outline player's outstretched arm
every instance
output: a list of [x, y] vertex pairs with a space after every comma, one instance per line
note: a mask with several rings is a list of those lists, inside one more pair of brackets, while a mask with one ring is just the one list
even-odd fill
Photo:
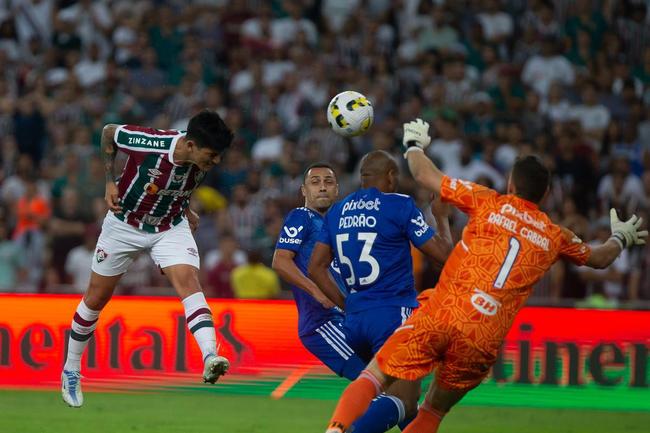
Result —
[[605, 268], [615, 261], [623, 249], [631, 247], [635, 245], [644, 245], [648, 234], [648, 230], [640, 230], [643, 220], [634, 215], [627, 221], [620, 221], [615, 209], [610, 209], [610, 223], [612, 235], [606, 242], [599, 246], [593, 247], [589, 258], [586, 263], [587, 266], [599, 269]]
[[611, 238], [599, 246], [592, 247], [591, 253], [589, 258], [585, 264], [587, 266], [596, 269], [602, 269], [607, 267], [617, 259], [623, 249], [620, 244]]
[[444, 174], [424, 153], [424, 149], [430, 144], [431, 139], [428, 133], [429, 127], [428, 123], [419, 118], [414, 121], [403, 124], [404, 131], [403, 144], [405, 150], [404, 157], [407, 159], [410, 172], [419, 185], [438, 195], [440, 191]]
[[116, 213], [122, 212], [121, 206], [119, 206], [118, 189], [115, 179], [114, 174], [115, 159], [117, 152], [117, 147], [114, 141], [115, 132], [118, 126], [115, 124], [106, 124], [103, 129], [101, 139], [101, 152], [104, 163], [106, 188], [105, 195], [105, 200], [110, 210]]
[[272, 267], [277, 273], [282, 280], [290, 284], [299, 288], [308, 293], [322, 305], [325, 309], [333, 308], [335, 305], [319, 288], [316, 283], [307, 277], [294, 262], [295, 252], [287, 249], [276, 248], [273, 258]]
[[342, 309], [344, 308], [344, 298], [337, 285], [332, 278], [329, 272], [329, 267], [333, 259], [331, 247], [321, 242], [317, 242], [312, 252], [308, 270], [309, 277], [329, 299]]

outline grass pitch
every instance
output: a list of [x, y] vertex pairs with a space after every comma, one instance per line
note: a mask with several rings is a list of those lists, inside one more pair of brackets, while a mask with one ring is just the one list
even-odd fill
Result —
[[[168, 433], [322, 433], [336, 401], [290, 398], [275, 400], [261, 396], [227, 395], [202, 392], [156, 392], [115, 394], [91, 392], [85, 394], [85, 406], [80, 409], [68, 408], [61, 400], [59, 392], [39, 391], [0, 391], [0, 433], [120, 433], [143, 432]], [[650, 412], [626, 412], [558, 409], [541, 409], [461, 406], [453, 410], [442, 424], [441, 433], [548, 433], [612, 433], [646, 432], [650, 423]]]

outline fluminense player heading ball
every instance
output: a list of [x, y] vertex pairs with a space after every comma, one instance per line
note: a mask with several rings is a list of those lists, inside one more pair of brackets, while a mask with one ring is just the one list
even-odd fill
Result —
[[[198, 275], [200, 261], [195, 240], [192, 235], [199, 222], [199, 217], [188, 208], [189, 198], [211, 168], [220, 162], [223, 154], [231, 144], [234, 135], [216, 112], [205, 110], [191, 117], [186, 131], [154, 129], [140, 126], [107, 124], [103, 129], [101, 140], [101, 151], [105, 163], [106, 185], [105, 197], [109, 210], [104, 220], [92, 262], [92, 271], [88, 288], [73, 317], [67, 357], [61, 377], [63, 399], [70, 406], [79, 407], [84, 403], [80, 383], [80, 364], [82, 355], [96, 327], [100, 312], [109, 301], [118, 282], [138, 254], [147, 251], [167, 277], [182, 300], [189, 329], [200, 347], [204, 361], [203, 382], [213, 383], [230, 368], [228, 360], [218, 355], [218, 348], [211, 312], [201, 288]], [[120, 178], [114, 178], [114, 162], [118, 149], [127, 154], [128, 159]]]

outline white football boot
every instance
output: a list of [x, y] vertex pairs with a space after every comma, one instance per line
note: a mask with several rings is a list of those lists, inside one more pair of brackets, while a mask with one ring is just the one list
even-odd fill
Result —
[[204, 383], [210, 383], [214, 384], [218, 379], [218, 378], [226, 373], [230, 366], [229, 361], [224, 357], [211, 354], [206, 357], [204, 362], [204, 366], [203, 377]]
[[82, 377], [79, 371], [63, 370], [61, 374], [61, 391], [63, 399], [70, 407], [78, 408], [82, 406], [83, 402], [83, 396], [80, 381]]

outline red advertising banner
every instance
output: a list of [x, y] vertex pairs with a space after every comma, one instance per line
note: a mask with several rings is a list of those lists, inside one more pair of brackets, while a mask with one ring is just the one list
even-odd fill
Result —
[[[149, 380], [159, 380], [161, 375], [180, 382], [199, 380], [202, 370], [201, 354], [193, 338], [187, 329], [182, 304], [176, 298], [114, 297], [102, 313], [95, 334], [82, 361], [82, 371], [90, 383], [97, 379], [109, 383], [121, 380], [135, 386]], [[58, 384], [72, 317], [80, 300], [80, 296], [18, 295], [0, 295], [0, 386], [49, 386]], [[220, 343], [220, 353], [232, 360], [231, 375], [263, 375], [274, 374], [300, 366], [316, 366], [320, 363], [301, 346], [297, 334], [297, 313], [292, 301], [245, 301], [209, 299]]]
[[[650, 312], [632, 311], [605, 311], [547, 308], [525, 308], [516, 319], [490, 380], [523, 384], [539, 383], [554, 386], [594, 384], [609, 387], [648, 388], [648, 350], [650, 346]], [[135, 387], [180, 383], [198, 382], [202, 369], [200, 352], [186, 326], [181, 302], [172, 298], [115, 297], [102, 312], [97, 329], [82, 363], [86, 386], [109, 388], [118, 384]], [[225, 381], [243, 377], [247, 380], [272, 376], [285, 377], [296, 371], [327, 372], [317, 360], [303, 348], [297, 336], [297, 312], [291, 301], [245, 301], [210, 299], [210, 303], [221, 344], [220, 352], [232, 361], [231, 371]], [[58, 387], [71, 320], [80, 296], [12, 295], [2, 294], [0, 298], [0, 387]]]

